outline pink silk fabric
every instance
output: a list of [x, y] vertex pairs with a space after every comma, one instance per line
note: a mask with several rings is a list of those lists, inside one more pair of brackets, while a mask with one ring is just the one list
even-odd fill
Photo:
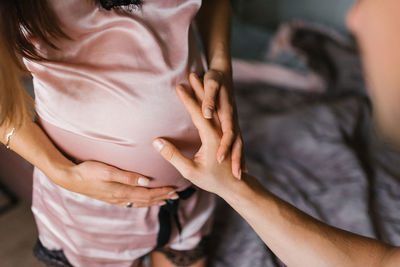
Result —
[[[37, 49], [50, 61], [42, 62], [23, 60], [33, 77], [36, 101], [36, 110], [41, 126], [58, 148], [76, 162], [94, 160], [106, 163], [124, 170], [136, 172], [152, 178], [150, 187], [175, 186], [181, 191], [191, 185], [180, 174], [155, 151], [151, 144], [154, 138], [163, 136], [172, 141], [188, 156], [192, 156], [200, 145], [198, 134], [188, 114], [176, 95], [175, 86], [181, 83], [187, 84], [187, 75], [192, 71], [200, 74], [204, 71], [203, 62], [193, 34], [191, 23], [201, 4], [201, 0], [145, 0], [141, 7], [130, 10], [124, 9], [107, 11], [85, 0], [49, 0], [70, 40], [60, 39], [55, 41], [58, 50], [36, 41]], [[134, 260], [154, 249], [159, 226], [157, 216], [159, 207], [129, 209], [105, 203], [58, 187], [39, 169], [35, 169], [34, 178], [33, 210], [39, 230], [40, 240], [48, 249], [63, 249], [67, 257], [74, 266], [131, 266]], [[173, 249], [184, 250], [194, 248], [204, 234], [210, 231], [214, 200], [209, 193], [199, 191], [189, 199], [181, 202], [180, 216], [184, 228], [180, 243], [175, 229], [170, 245]]]

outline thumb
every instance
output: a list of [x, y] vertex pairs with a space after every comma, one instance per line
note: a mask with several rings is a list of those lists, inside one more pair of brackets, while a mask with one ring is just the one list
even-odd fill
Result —
[[153, 141], [153, 145], [156, 150], [158, 150], [163, 157], [165, 159], [169, 162], [185, 177], [187, 177], [188, 173], [188, 171], [192, 170], [194, 167], [193, 161], [181, 153], [173, 144], [166, 140], [164, 139], [158, 138]]

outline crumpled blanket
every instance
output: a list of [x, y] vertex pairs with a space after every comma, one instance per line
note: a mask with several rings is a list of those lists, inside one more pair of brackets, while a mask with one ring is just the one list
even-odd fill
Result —
[[[363, 235], [376, 238], [394, 245], [400, 245], [400, 153], [380, 139], [374, 128], [371, 118], [372, 107], [366, 92], [358, 55], [353, 42], [324, 27], [295, 22], [283, 26], [265, 54], [270, 56], [285, 53], [293, 59], [285, 65], [277, 63], [267, 57], [260, 57], [257, 64], [274, 64], [295, 73], [313, 73], [326, 85], [316, 90], [312, 88], [291, 88], [286, 84], [268, 83], [268, 81], [235, 79], [235, 88], [240, 121], [250, 173], [259, 178], [262, 184], [275, 194], [307, 213], [331, 225]], [[285, 265], [264, 244], [250, 227], [236, 212], [220, 199], [216, 214], [215, 227], [211, 238], [210, 267], [273, 267]], [[286, 41], [282, 43], [282, 35], [285, 35]], [[257, 75], [262, 76], [262, 67]]]

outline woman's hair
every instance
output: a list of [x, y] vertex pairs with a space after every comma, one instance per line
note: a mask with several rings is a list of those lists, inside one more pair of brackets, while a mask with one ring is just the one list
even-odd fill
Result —
[[[51, 8], [47, 0], [0, 0], [0, 126], [7, 122], [15, 127], [17, 127], [24, 123], [28, 117], [25, 115], [32, 115], [31, 110], [32, 99], [27, 95], [20, 82], [18, 70], [24, 70], [24, 65], [20, 62], [22, 57], [32, 60], [42, 61], [47, 59], [42, 57], [33, 44], [32, 40], [42, 42], [51, 47], [57, 49], [52, 40], [63, 38], [69, 38], [63, 31], [56, 14]], [[136, 5], [140, 4], [141, 0], [106, 0], [107, 3], [115, 3], [120, 5], [129, 2]], [[104, 6], [104, 0], [86, 0]], [[67, 1], [65, 0], [56, 0], [59, 1]]]
[[33, 102], [29, 95], [25, 91], [21, 83], [18, 68], [15, 62], [5, 44], [6, 44], [2, 35], [0, 35], [0, 125], [8, 127], [19, 127], [26, 123], [30, 119], [32, 118], [32, 109], [31, 109]]

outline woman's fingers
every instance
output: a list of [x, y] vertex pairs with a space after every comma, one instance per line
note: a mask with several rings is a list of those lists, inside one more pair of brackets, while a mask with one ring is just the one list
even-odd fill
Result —
[[71, 176], [71, 184], [65, 189], [102, 201], [112, 204], [125, 205], [130, 201], [136, 205], [149, 206], [170, 199], [176, 199], [178, 196], [175, 189], [171, 187], [151, 188], [144, 187], [140, 185], [149, 185], [149, 178], [139, 174], [126, 171], [117, 168], [97, 161], [85, 161], [75, 166], [69, 176]]
[[222, 137], [221, 142], [219, 148], [217, 152], [217, 158], [220, 163], [227, 155], [230, 151], [236, 138], [237, 133], [234, 122], [235, 122], [235, 114], [233, 106], [231, 102], [229, 94], [226, 88], [223, 88], [220, 92], [220, 97], [218, 115], [220, 122], [222, 133]]
[[[156, 206], [162, 206], [166, 204], [166, 201], [153, 201], [155, 202], [143, 203], [133, 203], [132, 201], [132, 206], [129, 208], [142, 208]], [[128, 201], [129, 202], [120, 203], [119, 205], [123, 207], [127, 208], [127, 204], [130, 202]]]
[[160, 202], [164, 201], [168, 199], [175, 199], [180, 198], [176, 192], [173, 188], [168, 187], [160, 188], [152, 188], [132, 187], [116, 183], [113, 183], [109, 189], [111, 189], [110, 202], [114, 204], [121, 204], [131, 202], [135, 204], [146, 205], [151, 206], [150, 203]]
[[233, 131], [232, 131], [227, 123], [223, 124], [223, 122], [220, 124], [225, 126], [225, 128], [222, 128], [223, 135], [217, 152], [217, 159], [220, 164], [225, 158], [229, 151], [231, 150], [232, 144], [233, 143], [235, 139], [235, 135]]
[[150, 179], [142, 175], [136, 173], [124, 171], [115, 168], [109, 171], [108, 181], [115, 182], [117, 182], [123, 184], [134, 186], [149, 186], [150, 184]]
[[143, 188], [135, 187], [137, 188], [133, 189], [129, 198], [131, 199], [135, 199], [138, 201], [149, 202], [157, 200], [164, 200], [173, 198], [177, 196], [176, 191], [176, 190], [170, 187], [156, 188]]
[[159, 138], [155, 140], [154, 139], [153, 144], [154, 148], [159, 151], [161, 155], [177, 169], [183, 176], [188, 177], [190, 172], [193, 167], [194, 164], [192, 160], [183, 155], [173, 144], [164, 139]]
[[232, 172], [235, 177], [239, 179], [241, 179], [242, 173], [242, 168], [243, 148], [243, 144], [242, 140], [240, 136], [237, 136], [232, 148]]
[[191, 73], [189, 76], [189, 80], [190, 84], [194, 91], [197, 99], [199, 103], [203, 103], [204, 95], [205, 95], [204, 90], [203, 84], [201, 80], [196, 73]]
[[205, 118], [210, 119], [211, 119], [216, 108], [216, 104], [218, 95], [221, 85], [221, 81], [223, 76], [219, 72], [213, 71], [211, 72], [207, 72], [204, 77], [204, 89], [205, 93], [202, 105], [202, 111]]

